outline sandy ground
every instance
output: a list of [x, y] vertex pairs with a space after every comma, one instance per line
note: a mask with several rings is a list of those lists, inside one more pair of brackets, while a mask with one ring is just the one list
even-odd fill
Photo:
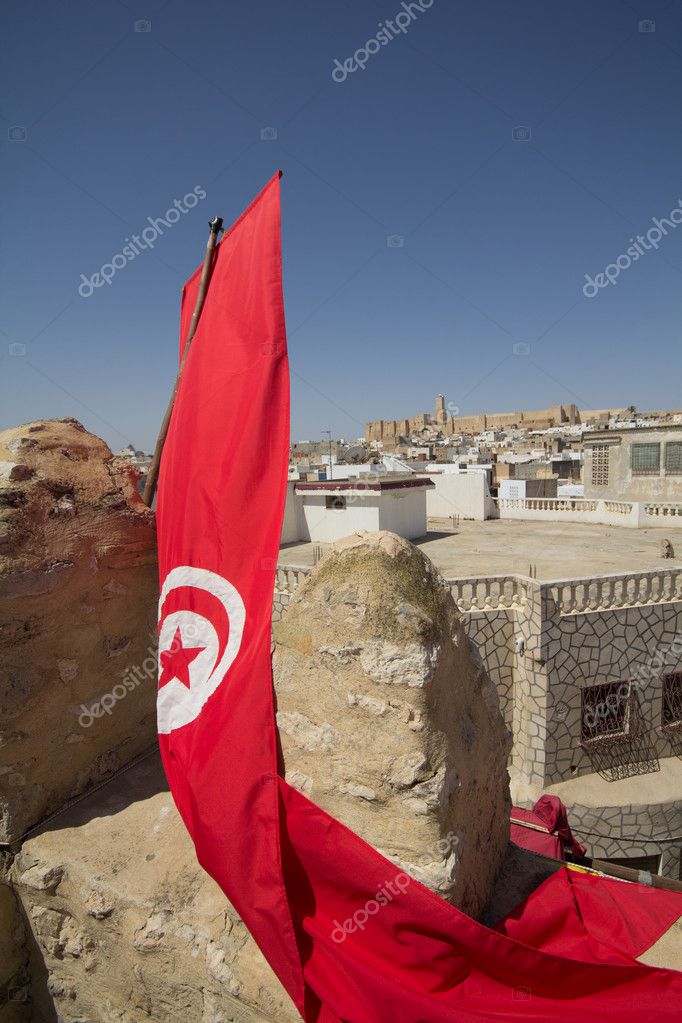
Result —
[[[454, 533], [430, 532], [417, 543], [445, 576], [452, 578], [512, 574], [528, 575], [530, 563], [537, 565], [537, 579], [548, 580], [668, 568], [682, 567], [682, 530], [646, 529], [638, 530], [607, 526], [501, 520], [462, 521]], [[312, 565], [312, 543], [289, 544], [280, 549], [279, 564]], [[661, 542], [668, 537], [676, 550], [672, 560], [661, 557]]]

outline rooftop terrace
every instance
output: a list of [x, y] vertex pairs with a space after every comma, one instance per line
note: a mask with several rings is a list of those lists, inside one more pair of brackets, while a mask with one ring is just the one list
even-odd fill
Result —
[[[431, 532], [416, 542], [432, 560], [444, 576], [450, 578], [515, 574], [528, 575], [531, 562], [537, 567], [537, 579], [546, 580], [624, 573], [682, 566], [682, 533], [674, 529], [669, 532], [676, 556], [672, 561], [661, 556], [661, 547], [668, 534], [662, 529], [627, 529], [619, 527], [570, 523], [503, 520], [462, 521], [455, 532]], [[313, 544], [309, 543], [296, 543], [280, 548], [279, 565], [313, 565]]]

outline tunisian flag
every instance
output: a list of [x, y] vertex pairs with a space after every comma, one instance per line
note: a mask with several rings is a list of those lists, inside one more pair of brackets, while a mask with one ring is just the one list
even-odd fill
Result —
[[[682, 1001], [682, 975], [627, 962], [596, 962], [573, 943], [570, 957], [541, 951], [524, 943], [524, 925], [517, 922], [515, 938], [486, 928], [447, 904], [286, 783], [280, 776], [270, 660], [272, 596], [285, 499], [289, 440], [289, 384], [281, 277], [279, 174], [271, 180], [219, 244], [208, 295], [181, 380], [161, 466], [157, 516], [161, 589], [158, 723], [163, 761], [177, 806], [196, 845], [198, 859], [236, 908], [306, 1021], [322, 1023], [436, 1023], [452, 1021], [601, 1019], [627, 1021], [678, 1019]], [[184, 339], [198, 288], [199, 270], [184, 288], [181, 322]], [[559, 933], [565, 916], [561, 908], [553, 926]]]

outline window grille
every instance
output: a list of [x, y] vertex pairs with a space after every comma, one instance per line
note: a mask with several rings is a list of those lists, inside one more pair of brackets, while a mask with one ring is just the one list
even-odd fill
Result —
[[657, 475], [660, 470], [660, 443], [636, 443], [632, 445], [631, 454], [631, 466], [633, 475]]
[[660, 771], [659, 760], [643, 717], [637, 692], [628, 679], [589, 686], [582, 689], [581, 745], [594, 770], [608, 781], [613, 781]]
[[664, 675], [662, 679], [663, 686], [662, 691], [662, 725], [667, 728], [682, 728], [682, 672], [675, 672]]
[[669, 475], [682, 475], [682, 442], [668, 442], [665, 446], [665, 472]]
[[627, 736], [629, 730], [630, 718], [629, 710], [633, 695], [630, 682], [626, 680], [617, 681], [589, 686], [582, 689], [581, 739], [584, 743], [605, 738]]

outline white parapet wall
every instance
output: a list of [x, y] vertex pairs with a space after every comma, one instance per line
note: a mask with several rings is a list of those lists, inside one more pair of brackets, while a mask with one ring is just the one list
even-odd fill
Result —
[[595, 524], [620, 526], [628, 528], [656, 527], [667, 528], [682, 527], [682, 503], [632, 502], [575, 498], [497, 498], [492, 502], [496, 511], [493, 517], [516, 520], [581, 522]]

